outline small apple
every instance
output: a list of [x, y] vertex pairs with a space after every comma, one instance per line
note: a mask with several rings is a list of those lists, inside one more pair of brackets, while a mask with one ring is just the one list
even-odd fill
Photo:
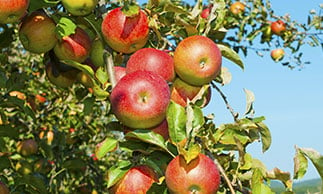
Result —
[[[194, 86], [187, 83], [178, 78], [177, 77], [173, 83], [171, 90], [171, 100], [172, 100], [176, 103], [184, 107], [186, 107], [187, 103], [187, 100], [192, 100], [200, 91], [202, 87], [200, 86]], [[210, 86], [204, 98], [203, 97], [203, 102], [201, 103], [201, 107], [205, 107], [209, 102], [211, 98], [211, 90]]]
[[8, 188], [5, 184], [0, 181], [0, 193], [3, 194], [10, 194], [10, 192]]
[[38, 53], [38, 54], [47, 52], [52, 49], [56, 45], [57, 41], [55, 30], [56, 26], [55, 22], [43, 11], [33, 11], [30, 15], [23, 19], [20, 25], [19, 30], [19, 37], [21, 42], [25, 49], [29, 51], [34, 53]]
[[159, 134], [166, 140], [169, 138], [168, 124], [166, 119], [164, 120], [158, 125], [150, 129], [151, 130], [156, 133]]
[[90, 54], [91, 46], [91, 40], [88, 34], [82, 29], [78, 27], [77, 27], [74, 34], [69, 35], [64, 37], [58, 42], [54, 48], [55, 55], [60, 59], [63, 60], [72, 60], [81, 63], [85, 61], [89, 55]]
[[126, 68], [121, 66], [114, 66], [115, 75], [116, 83], [118, 83], [121, 78], [126, 75]]
[[280, 61], [284, 58], [285, 52], [282, 48], [278, 48], [280, 49], [275, 49], [271, 51], [271, 58], [276, 62]]
[[232, 14], [234, 15], [238, 15], [242, 13], [244, 13], [245, 9], [245, 5], [243, 3], [239, 2], [234, 2], [236, 3], [231, 4], [230, 8], [229, 8]]
[[173, 58], [167, 53], [163, 51], [153, 48], [142, 48], [137, 51], [133, 54], [130, 57], [126, 65], [126, 69], [127, 73], [130, 73], [139, 70], [144, 70], [151, 71], [163, 77], [166, 81], [171, 82], [173, 81], [175, 77], [174, 64]]
[[133, 167], [113, 186], [113, 187], [109, 189], [109, 193], [114, 194], [124, 194], [143, 193], [147, 193], [147, 192], [154, 182], [158, 182], [158, 177], [154, 170], [149, 167], [145, 165], [141, 165]]
[[73, 15], [76, 16], [84, 16], [89, 14], [93, 11], [96, 6], [98, 2], [98, 0], [62, 0], [62, 3], [65, 9]]
[[213, 5], [214, 4], [210, 4], [210, 5], [206, 7], [202, 10], [201, 15], [200, 13], [201, 18], [206, 19], [208, 18], [212, 9]]
[[1, 0], [0, 3], [0, 23], [3, 24], [8, 24], [18, 22], [26, 13], [27, 9], [29, 5], [29, 0]]
[[90, 54], [90, 58], [93, 64], [98, 67], [100, 66], [104, 66], [105, 62], [104, 55], [104, 45], [101, 39], [97, 38], [95, 38], [92, 43], [92, 46]]
[[124, 53], [132, 53], [138, 50], [143, 47], [146, 43], [148, 39], [149, 32], [148, 19], [146, 14], [138, 7], [137, 13], [130, 15], [124, 13], [125, 11], [120, 7], [112, 10], [107, 14], [102, 23], [102, 33], [106, 42], [110, 47], [116, 51]]
[[11, 96], [15, 96], [19, 99], [24, 100], [26, 100], [26, 95], [23, 93], [19, 91], [13, 91], [9, 92], [10, 97]]
[[37, 153], [38, 149], [38, 146], [36, 141], [32, 139], [26, 139], [28, 140], [23, 140], [18, 142], [17, 146], [17, 150], [21, 155], [26, 156], [27, 156]]
[[188, 163], [185, 160], [183, 156], [179, 155], [174, 158], [168, 165], [166, 169], [165, 176], [165, 180], [170, 193], [200, 193], [207, 194], [216, 193], [219, 187], [220, 183], [220, 174], [218, 168], [214, 162], [210, 158], [205, 155], [200, 153], [197, 158], [194, 159]]
[[222, 55], [220, 50], [216, 44], [210, 39], [204, 36], [199, 35], [195, 35], [186, 38], [179, 43], [174, 53], [174, 61], [175, 71], [180, 78], [187, 83], [197, 86], [201, 86], [210, 83], [219, 73], [221, 69], [222, 59]]
[[282, 20], [278, 20], [276, 21], [271, 23], [271, 29], [272, 33], [277, 35], [280, 36], [285, 30], [286, 32], [286, 25]]
[[168, 106], [170, 99], [170, 90], [168, 85], [166, 81], [159, 75], [149, 71], [141, 71], [140, 70], [127, 74], [122, 78], [119, 81], [113, 89], [110, 98], [112, 109], [116, 117], [126, 126], [132, 128], [150, 128], [155, 126], [161, 123], [165, 119], [166, 115], [166, 110]]
[[67, 71], [60, 71], [56, 64], [52, 62], [48, 62], [45, 67], [46, 72], [46, 76], [51, 83], [59, 87], [64, 88], [68, 88], [72, 86], [75, 82], [76, 81], [76, 77], [79, 72], [78, 70], [74, 69]]

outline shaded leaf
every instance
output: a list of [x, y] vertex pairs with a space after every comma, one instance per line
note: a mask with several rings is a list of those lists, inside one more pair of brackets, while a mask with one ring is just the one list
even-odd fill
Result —
[[257, 124], [260, 130], [262, 146], [262, 151], [264, 152], [268, 150], [271, 145], [272, 140], [270, 131], [268, 127], [262, 122], [258, 123]]
[[135, 138], [147, 143], [149, 143], [157, 146], [167, 151], [167, 149], [164, 138], [161, 135], [154, 132], [150, 130], [134, 130], [136, 131], [132, 131], [128, 133], [127, 133], [125, 137], [130, 138]]
[[117, 163], [117, 166], [112, 166], [108, 171], [106, 176], [107, 186], [108, 187], [110, 187], [117, 183], [127, 172], [131, 167], [131, 162], [129, 161], [121, 161]]

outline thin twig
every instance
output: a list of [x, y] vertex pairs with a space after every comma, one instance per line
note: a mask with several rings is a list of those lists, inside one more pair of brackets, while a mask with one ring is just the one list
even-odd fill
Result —
[[235, 194], [235, 191], [231, 183], [231, 182], [225, 172], [225, 171], [221, 165], [218, 161], [217, 159], [212, 160], [214, 161], [214, 162], [217, 166], [221, 174], [225, 180], [229, 188], [231, 193], [234, 194]]

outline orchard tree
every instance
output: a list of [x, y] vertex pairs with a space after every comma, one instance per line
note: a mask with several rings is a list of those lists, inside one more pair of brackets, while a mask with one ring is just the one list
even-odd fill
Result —
[[[266, 54], [271, 55], [272, 60], [290, 68], [301, 68], [309, 62], [302, 60], [302, 49], [305, 44], [317, 47], [323, 46], [322, 27], [322, 7], [309, 13], [307, 23], [303, 24], [293, 20], [288, 15], [280, 16], [276, 15], [269, 1], [254, 0], [234, 1], [229, 0], [197, 1], [192, 5], [184, 1], [166, 0], [150, 0], [141, 5], [134, 1], [86, 0], [0, 0], [0, 193], [198, 193], [271, 193], [270, 180], [279, 180], [285, 185], [285, 193], [293, 193], [293, 181], [303, 177], [311, 160], [323, 179], [322, 155], [313, 149], [296, 147], [293, 175], [278, 168], [266, 169], [265, 164], [246, 151], [249, 144], [261, 141], [263, 153], [270, 148], [271, 135], [263, 116], [255, 116], [253, 107], [254, 95], [251, 91], [245, 90], [247, 98], [245, 114], [237, 114], [229, 103], [229, 98], [221, 90], [229, 83], [231, 76], [227, 67], [222, 66], [222, 59], [226, 58], [242, 69], [246, 66], [240, 57], [254, 51], [261, 57]], [[233, 118], [233, 122], [218, 124], [213, 115], [205, 115], [203, 109], [212, 99], [212, 95], [219, 95]], [[290, 57], [284, 57], [286, 52]]]

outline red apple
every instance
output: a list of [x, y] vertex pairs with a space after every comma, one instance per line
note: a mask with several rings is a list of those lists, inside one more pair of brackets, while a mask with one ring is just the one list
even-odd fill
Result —
[[169, 138], [168, 124], [166, 119], [163, 121], [158, 125], [157, 126], [150, 129], [151, 130], [156, 133], [159, 134], [166, 140]]
[[155, 126], [161, 123], [165, 118], [166, 114], [166, 110], [168, 106], [170, 99], [170, 92], [169, 87], [166, 81], [159, 75], [149, 71], [135, 71], [137, 72], [130, 73], [121, 78], [112, 91], [110, 97], [112, 109], [116, 117], [126, 126], [132, 128], [150, 128]]
[[118, 83], [121, 78], [126, 75], [126, 68], [121, 66], [114, 66], [115, 75], [116, 83]]
[[271, 29], [272, 33], [273, 33], [279, 36], [283, 33], [282, 32], [286, 31], [286, 25], [282, 20], [278, 20], [276, 21], [271, 23]]
[[5, 24], [14, 23], [19, 21], [26, 13], [27, 9], [29, 5], [29, 0], [1, 0], [0, 3], [0, 23]]
[[60, 59], [63, 60], [73, 60], [81, 63], [85, 61], [89, 55], [90, 54], [91, 46], [91, 40], [88, 34], [82, 29], [78, 27], [77, 27], [74, 34], [67, 36], [63, 37], [56, 45], [54, 48], [55, 55]]
[[93, 11], [96, 6], [98, 2], [98, 0], [62, 0], [62, 3], [65, 9], [73, 15], [78, 16], [84, 16], [89, 14]]
[[209, 17], [211, 10], [213, 6], [211, 3], [210, 5], [203, 9], [200, 15], [203, 19], [207, 19]]
[[38, 146], [36, 141], [32, 139], [28, 139], [26, 140], [25, 140], [18, 142], [17, 146], [17, 150], [21, 155], [26, 156], [27, 156], [37, 153], [38, 150]]
[[0, 193], [3, 194], [10, 194], [10, 192], [8, 188], [4, 183], [0, 182]]
[[29, 51], [34, 53], [38, 53], [38, 54], [47, 52], [52, 49], [56, 45], [57, 41], [55, 30], [56, 29], [56, 25], [54, 21], [48, 16], [47, 16], [45, 12], [41, 11], [35, 11], [25, 18], [23, 19], [19, 29], [19, 37], [21, 42], [25, 49]]
[[36, 97], [36, 100], [40, 103], [45, 103], [47, 100], [45, 97], [39, 94], [36, 94], [35, 99]]
[[126, 194], [143, 193], [141, 194], [147, 193], [147, 192], [154, 182], [158, 182], [158, 177], [154, 170], [149, 167], [144, 165], [139, 165], [141, 166], [136, 166], [131, 168], [124, 176], [124, 177], [115, 184], [109, 191], [109, 193], [114, 194]]
[[151, 71], [158, 74], [163, 77], [166, 81], [171, 82], [173, 81], [175, 77], [174, 66], [174, 62], [172, 57], [167, 53], [163, 51], [153, 48], [142, 48], [137, 51], [133, 54], [131, 56], [128, 61], [126, 65], [126, 69], [127, 73], [130, 73], [139, 70], [144, 70]]
[[238, 15], [244, 12], [245, 10], [245, 5], [243, 3], [239, 2], [234, 2], [236, 3], [231, 4], [230, 8], [229, 8], [232, 14], [234, 15]]
[[285, 54], [284, 50], [280, 48], [279, 49], [275, 49], [271, 51], [271, 58], [276, 62], [277, 62], [283, 59]]
[[109, 46], [113, 49], [119, 52], [126, 53], [132, 53], [138, 50], [143, 47], [146, 43], [148, 39], [149, 28], [148, 23], [148, 19], [146, 15], [143, 11], [139, 9], [137, 14], [129, 16], [123, 13], [122, 8], [119, 7], [112, 10], [107, 14], [102, 23], [102, 32], [105, 39]]
[[200, 193], [207, 194], [216, 193], [219, 187], [220, 183], [220, 174], [218, 169], [216, 165], [210, 158], [203, 154], [199, 154], [197, 158], [193, 159], [192, 161], [187, 164], [183, 156], [179, 155], [174, 158], [168, 165], [166, 169], [165, 176], [166, 183], [170, 193]]
[[179, 43], [174, 53], [174, 59], [175, 71], [182, 80], [192, 85], [201, 86], [210, 83], [219, 73], [221, 68], [222, 60], [222, 55], [220, 50], [216, 44], [210, 39], [204, 36], [199, 35], [195, 35], [186, 38]]
[[[200, 86], [195, 86], [188, 84], [180, 79], [178, 78], [177, 77], [173, 83], [171, 90], [171, 101], [172, 99], [175, 103], [179, 104], [184, 107], [187, 105], [187, 100], [191, 100], [198, 94], [202, 87]], [[209, 86], [209, 88], [206, 95], [201, 104], [202, 107], [204, 107], [209, 103], [211, 96], [211, 89]]]

